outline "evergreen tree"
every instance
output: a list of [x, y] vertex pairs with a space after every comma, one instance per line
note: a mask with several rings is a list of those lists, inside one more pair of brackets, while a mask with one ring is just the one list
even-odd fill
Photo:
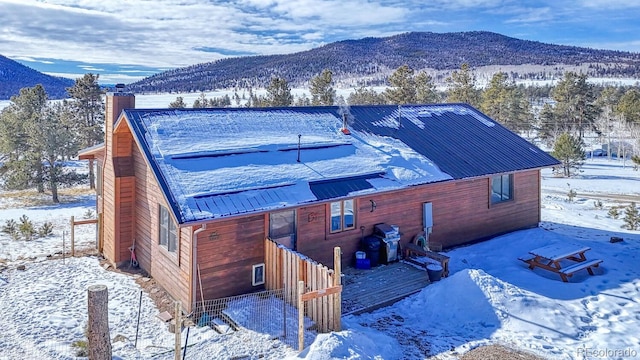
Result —
[[288, 82], [283, 78], [277, 77], [273, 77], [267, 89], [266, 104], [267, 106], [276, 107], [283, 107], [290, 106], [293, 102], [293, 97]]
[[414, 70], [407, 65], [402, 65], [387, 79], [391, 86], [385, 90], [383, 94], [388, 104], [396, 104], [400, 105], [405, 104], [412, 104], [416, 103], [416, 83], [414, 79]]
[[543, 107], [539, 114], [540, 130], [540, 136], [544, 139], [549, 143], [554, 143], [560, 135], [569, 131], [564, 125], [558, 121], [554, 109], [550, 104], [546, 103]]
[[[77, 123], [77, 108], [69, 102], [64, 102], [53, 105], [48, 105], [46, 94], [40, 84], [35, 87], [21, 89], [20, 94], [12, 98], [12, 104], [0, 114], [0, 152], [4, 161], [0, 171], [3, 178], [3, 183], [6, 188], [15, 189], [37, 188], [39, 192], [43, 192], [46, 186], [51, 190], [53, 202], [58, 202], [58, 186], [77, 183], [85, 178], [72, 171], [65, 172], [63, 166], [63, 159], [71, 154], [76, 154], [82, 139], [78, 137], [74, 129]], [[20, 141], [14, 141], [7, 137], [15, 137], [20, 136]]]
[[182, 96], [178, 96], [175, 101], [174, 101], [169, 104], [169, 108], [180, 109], [186, 108], [186, 102], [185, 104], [184, 99]]
[[[66, 89], [70, 97], [69, 104], [73, 116], [71, 120], [71, 125], [76, 131], [80, 146], [83, 148], [91, 147], [100, 143], [104, 140], [104, 109], [103, 92], [98, 83], [99, 78], [99, 74], [88, 73], [81, 78], [76, 79], [74, 85]], [[95, 177], [93, 160], [89, 160], [89, 183], [91, 189], [95, 189]]]
[[507, 74], [503, 72], [499, 72], [494, 74], [488, 86], [482, 94], [481, 99], [480, 110], [482, 111], [490, 117], [504, 124], [508, 121], [508, 117], [510, 101], [509, 101], [515, 88], [513, 84], [509, 83]]
[[529, 129], [533, 120], [533, 116], [531, 111], [529, 102], [525, 99], [524, 94], [517, 88], [513, 82], [509, 82], [507, 74], [502, 72], [497, 72], [492, 78], [489, 85], [484, 91], [481, 96], [481, 100], [480, 109], [490, 117], [496, 120], [511, 130], [517, 132]]
[[415, 92], [415, 97], [416, 103], [428, 104], [432, 103], [436, 103], [440, 101], [439, 95], [436, 89], [436, 87], [431, 76], [425, 72], [419, 72], [414, 78], [416, 91]]
[[635, 202], [633, 202], [625, 208], [625, 216], [623, 220], [625, 223], [625, 227], [630, 230], [636, 230], [640, 229], [640, 215], [637, 207]]
[[296, 100], [295, 105], [298, 106], [310, 106], [312, 105], [312, 101], [307, 97], [306, 93], [304, 93]]
[[462, 63], [460, 71], [455, 71], [447, 78], [445, 80], [449, 87], [447, 94], [447, 102], [454, 103], [466, 103], [477, 107], [479, 104], [479, 96], [478, 91], [475, 87], [475, 77], [472, 72], [470, 66], [466, 63]]
[[637, 88], [629, 88], [619, 100], [617, 107], [617, 113], [623, 116], [623, 117], [627, 123], [634, 123], [640, 125], [640, 90]]
[[208, 107], [208, 99], [206, 98], [206, 94], [203, 92], [202, 91], [198, 98], [195, 99], [193, 104], [192, 107], [193, 108], [204, 108]]
[[79, 144], [83, 139], [76, 137], [70, 129], [75, 124], [75, 108], [70, 106], [66, 103], [57, 103], [48, 107], [40, 125], [32, 129], [31, 139], [42, 144], [42, 151], [41, 158], [44, 165], [44, 179], [52, 195], [52, 200], [55, 204], [59, 202], [58, 191], [59, 186], [72, 185], [80, 183], [85, 177], [75, 172], [76, 171], [65, 172], [62, 160], [65, 154], [73, 153], [76, 154], [79, 148]]
[[571, 171], [575, 169], [576, 170], [583, 164], [585, 157], [584, 144], [580, 138], [574, 137], [567, 133], [564, 133], [559, 136], [554, 146], [554, 149], [552, 155], [562, 163], [563, 173], [565, 177], [571, 176]]
[[556, 103], [554, 110], [556, 120], [560, 123], [562, 127], [582, 138], [586, 129], [594, 129], [595, 120], [599, 114], [600, 110], [595, 103], [596, 98], [593, 91], [593, 87], [586, 82], [587, 78], [586, 74], [578, 74], [574, 72], [566, 72], [562, 81], [557, 84], [552, 93], [552, 96]]
[[325, 105], [329, 106], [334, 104], [336, 93], [335, 89], [332, 86], [332, 72], [328, 69], [324, 69], [322, 73], [310, 80], [310, 85], [311, 105], [317, 106], [318, 105]]
[[11, 189], [24, 189], [35, 186], [39, 193], [44, 193], [44, 168], [40, 159], [41, 150], [38, 143], [30, 142], [29, 129], [40, 123], [47, 106], [47, 95], [43, 87], [39, 84], [32, 88], [24, 88], [20, 90], [19, 95], [11, 97], [11, 105], [3, 110], [0, 122], [0, 152], [5, 160], [1, 170], [5, 178], [5, 186]]
[[372, 89], [368, 89], [364, 87], [359, 87], [352, 93], [348, 96], [347, 100], [349, 104], [356, 105], [379, 105], [385, 103], [385, 99], [384, 95], [378, 93]]

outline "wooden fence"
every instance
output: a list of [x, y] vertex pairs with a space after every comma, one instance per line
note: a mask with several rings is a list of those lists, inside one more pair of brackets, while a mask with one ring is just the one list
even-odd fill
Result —
[[[334, 266], [333, 270], [281, 245], [266, 238], [265, 243], [265, 285], [268, 290], [284, 289], [286, 301], [298, 307], [301, 302], [305, 310], [304, 314], [315, 322], [319, 332], [341, 331], [341, 251], [339, 247], [334, 248]], [[299, 295], [299, 281], [304, 282], [304, 291]], [[307, 302], [306, 307], [303, 302]]]
[[[99, 219], [95, 219], [75, 220], [75, 216], [71, 216], [70, 223], [71, 232], [70, 230], [71, 250], [71, 255], [75, 257], [75, 226], [79, 225], [92, 224], [98, 224], [98, 229], [99, 227]], [[99, 233], [95, 235], [99, 236]], [[95, 247], [98, 248], [98, 246]]]

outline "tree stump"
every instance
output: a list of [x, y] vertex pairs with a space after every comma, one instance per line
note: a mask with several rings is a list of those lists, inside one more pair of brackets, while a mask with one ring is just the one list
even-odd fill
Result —
[[88, 287], [88, 319], [87, 330], [89, 359], [94, 360], [108, 360], [112, 359], [112, 352], [108, 322], [108, 288], [104, 285], [93, 285]]

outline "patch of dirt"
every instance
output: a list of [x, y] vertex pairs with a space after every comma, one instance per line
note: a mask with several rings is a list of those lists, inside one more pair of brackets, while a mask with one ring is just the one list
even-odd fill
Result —
[[505, 346], [496, 344], [492, 345], [482, 346], [469, 351], [461, 356], [459, 360], [484, 360], [488, 359], [495, 360], [545, 360], [545, 359], [536, 355], [519, 350], [509, 348]]
[[143, 269], [131, 267], [128, 264], [118, 268], [113, 267], [108, 260], [101, 258], [100, 262], [101, 266], [107, 270], [131, 276], [135, 281], [149, 296], [154, 302], [160, 313], [166, 311], [173, 316], [174, 312], [174, 299], [152, 278]]
[[[39, 193], [34, 189], [27, 190], [2, 191], [3, 202], [0, 205], [0, 209], [20, 207], [41, 206], [48, 206], [59, 205], [52, 202], [52, 196], [49, 191], [45, 191], [45, 193]], [[80, 188], [74, 187], [72, 188], [65, 188], [59, 189], [58, 196], [61, 204], [78, 202], [78, 200], [89, 195], [95, 197], [95, 190], [87, 188]]]

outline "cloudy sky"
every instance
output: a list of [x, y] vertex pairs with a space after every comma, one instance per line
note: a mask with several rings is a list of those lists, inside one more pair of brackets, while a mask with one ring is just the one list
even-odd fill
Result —
[[74, 78], [88, 72], [99, 73], [104, 83], [130, 82], [163, 70], [216, 60], [223, 57], [298, 52], [339, 40], [386, 36], [410, 31], [452, 32], [482, 30], [492, 31], [513, 37], [550, 43], [640, 52], [640, 0], [318, 0], [5, 0], [0, 0], [0, 54], [43, 72]]

